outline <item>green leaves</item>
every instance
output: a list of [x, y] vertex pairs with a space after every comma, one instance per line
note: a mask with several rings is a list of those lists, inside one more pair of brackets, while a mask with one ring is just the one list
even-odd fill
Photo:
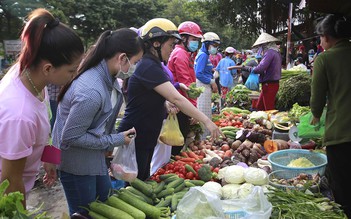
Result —
[[[9, 182], [8, 180], [4, 180], [0, 185], [0, 218], [23, 219], [28, 219], [32, 218], [37, 219], [48, 219], [51, 217], [46, 216], [46, 212], [42, 212], [39, 214], [36, 214], [36, 213], [41, 209], [39, 208], [37, 209], [33, 212], [28, 212], [24, 207], [22, 203], [24, 199], [24, 195], [18, 191], [5, 194], [6, 189], [9, 187]], [[33, 218], [34, 213], [35, 215]]]

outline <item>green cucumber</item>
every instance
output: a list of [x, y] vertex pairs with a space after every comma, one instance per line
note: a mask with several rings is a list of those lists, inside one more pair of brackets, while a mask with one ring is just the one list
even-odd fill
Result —
[[176, 175], [174, 176], [172, 176], [165, 179], [164, 182], [167, 184], [175, 180], [179, 179], [180, 178]]
[[186, 187], [184, 182], [183, 182], [180, 184], [176, 187], [175, 186], [174, 193], [176, 193], [181, 191]]
[[162, 181], [159, 183], [158, 184], [154, 189], [154, 193], [157, 194], [164, 189], [166, 183], [163, 181]]
[[113, 207], [121, 210], [129, 214], [135, 219], [145, 219], [146, 217], [145, 213], [131, 205], [122, 200], [115, 196], [110, 196], [105, 203]]
[[185, 164], [185, 168], [187, 172], [191, 172], [195, 174], [196, 176], [196, 171], [192, 168], [193, 167], [188, 164]]
[[173, 176], [177, 176], [178, 175], [172, 173], [170, 174], [164, 174], [159, 176], [160, 181], [161, 180], [164, 180], [168, 178]]
[[149, 197], [151, 197], [153, 193], [153, 189], [152, 186], [137, 178], [130, 183], [131, 185], [132, 186], [140, 191], [144, 194]]
[[175, 188], [184, 182], [184, 179], [183, 178], [179, 178], [171, 182], [166, 185], [166, 188]]
[[202, 186], [206, 183], [204, 181], [200, 180], [190, 180], [188, 181], [197, 186]]
[[124, 211], [121, 210], [110, 206], [104, 203], [95, 201], [90, 203], [89, 204], [89, 209], [109, 219], [134, 219], [133, 217]]
[[119, 194], [118, 197], [119, 198], [131, 205], [137, 208], [146, 214], [147, 218], [154, 219], [159, 219], [161, 215], [161, 210], [154, 206], [142, 201], [142, 200], [136, 198], [124, 192], [123, 192]]
[[156, 195], [158, 199], [159, 198], [160, 198], [170, 195], [174, 193], [174, 188], [169, 188], [165, 189], [160, 192]]

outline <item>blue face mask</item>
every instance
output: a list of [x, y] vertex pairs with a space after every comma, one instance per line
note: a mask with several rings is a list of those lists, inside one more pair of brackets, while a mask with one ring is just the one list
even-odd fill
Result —
[[198, 49], [199, 43], [198, 41], [189, 41], [188, 46], [187, 46], [190, 52], [194, 52]]
[[208, 50], [209, 54], [213, 55], [217, 53], [217, 47], [210, 46], [210, 48]]

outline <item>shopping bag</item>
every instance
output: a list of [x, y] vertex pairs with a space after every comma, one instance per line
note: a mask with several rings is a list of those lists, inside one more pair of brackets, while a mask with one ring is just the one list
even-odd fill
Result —
[[298, 132], [298, 136], [301, 138], [318, 138], [323, 137], [325, 130], [325, 125], [326, 109], [324, 109], [324, 110], [320, 119], [320, 120], [319, 124], [313, 125], [310, 124], [311, 121], [313, 117], [312, 113], [310, 112], [304, 115], [299, 118], [300, 123], [297, 126]]
[[178, 120], [176, 115], [174, 114], [168, 114], [168, 116], [166, 120], [163, 124], [160, 135], [159, 139], [164, 143], [171, 146], [183, 146], [184, 144], [184, 138], [180, 130]]
[[172, 147], [160, 141], [159, 140], [155, 148], [154, 149], [153, 158], [152, 156], [150, 171], [150, 175], [153, 175], [158, 169], [162, 167], [170, 161], [171, 157]]
[[248, 77], [245, 83], [245, 85], [248, 89], [256, 91], [260, 90], [259, 89], [259, 75], [254, 73], [252, 70]]
[[136, 135], [134, 135], [129, 144], [130, 145], [125, 145], [118, 147], [110, 166], [111, 171], [114, 177], [117, 179], [129, 182], [133, 181], [137, 176], [138, 174], [138, 167], [136, 159], [135, 140]]

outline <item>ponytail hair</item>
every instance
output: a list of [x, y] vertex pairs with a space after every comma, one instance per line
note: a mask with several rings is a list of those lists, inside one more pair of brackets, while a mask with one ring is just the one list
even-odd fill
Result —
[[137, 54], [143, 50], [143, 44], [141, 39], [136, 32], [128, 28], [122, 28], [114, 31], [108, 30], [102, 33], [99, 37], [95, 44], [90, 47], [78, 68], [78, 73], [74, 79], [68, 84], [63, 87], [58, 97], [59, 103], [68, 89], [71, 85], [73, 81], [80, 77], [80, 75], [89, 69], [99, 64], [102, 60], [106, 59], [107, 60], [112, 58], [118, 53], [125, 53], [129, 59]]
[[329, 14], [321, 21], [317, 24], [316, 29], [317, 34], [322, 35], [327, 35], [332, 37], [336, 39], [351, 38], [351, 19], [345, 16], [334, 14]]
[[24, 27], [21, 35], [22, 47], [18, 60], [20, 67], [20, 72], [23, 72], [23, 70], [39, 64], [41, 60], [47, 60], [55, 67], [59, 67], [66, 64], [72, 64], [75, 58], [81, 56], [84, 52], [84, 47], [82, 42], [78, 35], [70, 28], [61, 22], [45, 9], [40, 8], [31, 12], [28, 17], [28, 21]]

